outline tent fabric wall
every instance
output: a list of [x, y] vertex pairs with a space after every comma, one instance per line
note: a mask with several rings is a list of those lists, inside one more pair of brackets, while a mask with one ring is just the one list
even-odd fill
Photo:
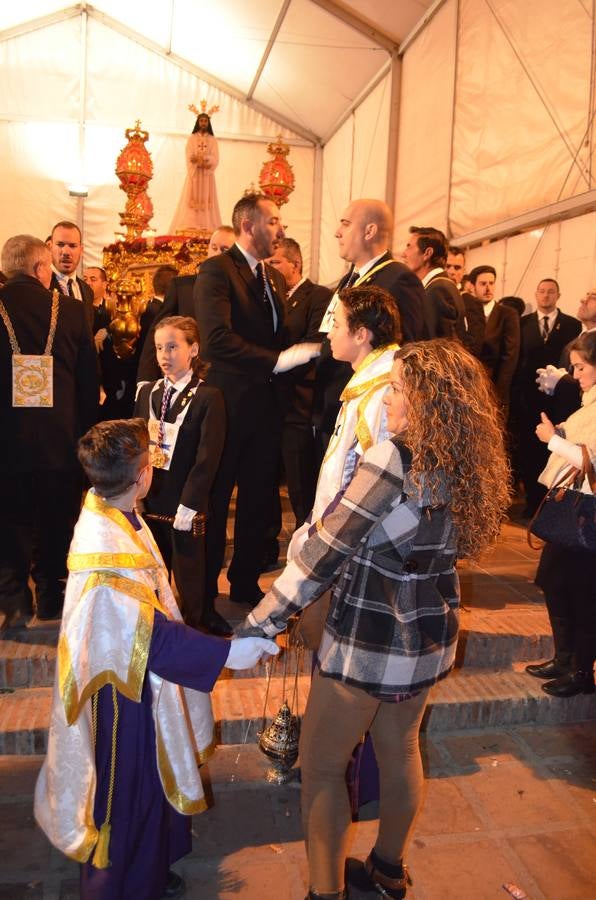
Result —
[[389, 111], [391, 95], [391, 80], [388, 74], [347, 120], [325, 146], [323, 156], [323, 173], [319, 281], [325, 284], [332, 284], [338, 280], [346, 266], [338, 256], [336, 240], [334, 236], [341, 213], [352, 199], [367, 197], [384, 198], [386, 193], [387, 150], [388, 143]]
[[590, 290], [596, 288], [596, 212], [566, 220], [469, 250], [466, 254], [466, 267], [469, 272], [475, 265], [486, 264], [493, 265], [497, 271], [497, 297], [508, 295], [521, 296], [526, 302], [528, 312], [535, 310], [534, 294], [538, 283], [542, 278], [553, 277], [559, 282], [561, 290], [560, 309], [572, 315], [576, 315], [580, 299]]
[[[590, 109], [591, 20], [578, 0], [544, 0], [518, 4], [505, 0], [447, 0], [403, 56], [396, 192], [394, 250], [400, 254], [411, 224], [436, 225], [456, 239], [459, 234], [588, 188], [582, 173], [589, 169], [590, 145], [579, 150], [580, 173], [525, 72], [508, 44], [498, 23], [502, 21], [562, 130], [576, 148], [585, 137]], [[362, 146], [354, 136], [355, 123], [350, 119], [334, 136], [324, 149], [323, 212], [321, 234], [321, 280], [330, 282], [339, 274], [333, 230], [341, 210], [351, 197], [362, 196], [353, 179], [369, 137], [362, 129]], [[372, 195], [385, 196], [379, 183], [370, 186]], [[560, 77], [559, 53], [564, 55], [565, 79]], [[530, 252], [532, 241], [518, 243]], [[585, 227], [589, 219], [579, 217]]]
[[591, 102], [592, 20], [587, 6], [574, 0], [483, 0], [459, 0], [458, 58], [449, 230], [454, 236], [585, 191], [591, 188], [589, 170]]
[[448, 0], [403, 56], [395, 209], [396, 221], [395, 235], [398, 244], [402, 246], [410, 225], [433, 226], [444, 230], [447, 226], [450, 171], [452, 112], [456, 57], [457, 0]]
[[[85, 249], [84, 264], [99, 264], [104, 244], [111, 243], [120, 229], [118, 213], [124, 209], [125, 199], [114, 172], [116, 157], [126, 142], [124, 132], [138, 117], [150, 136], [147, 146], [152, 156], [155, 173], [148, 190], [156, 212], [150, 225], [158, 234], [167, 233], [185, 178], [185, 144], [195, 122], [186, 105], [206, 97], [210, 106], [219, 103], [220, 111], [212, 120], [219, 143], [220, 162], [216, 175], [220, 208], [225, 221], [230, 222], [233, 204], [252, 183], [258, 185], [259, 169], [268, 156], [266, 145], [280, 133], [291, 143], [289, 161], [294, 170], [297, 188], [282, 212], [289, 233], [304, 246], [307, 272], [310, 257], [314, 148], [286, 129], [176, 65], [89, 17], [83, 29], [81, 17], [73, 17], [0, 43], [0, 64], [3, 74], [0, 84], [0, 159], [4, 176], [0, 181], [0, 203], [12, 215], [3, 217], [0, 227], [0, 245], [14, 233], [32, 233], [44, 239], [53, 223], [63, 218], [78, 222], [83, 228]], [[68, 185], [80, 181], [89, 187], [88, 198], [80, 202], [68, 195]]]

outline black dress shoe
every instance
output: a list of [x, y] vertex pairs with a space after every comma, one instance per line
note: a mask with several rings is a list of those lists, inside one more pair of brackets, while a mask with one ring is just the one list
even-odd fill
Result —
[[168, 870], [166, 885], [162, 898], [169, 900], [174, 900], [183, 896], [186, 891], [186, 886], [184, 880], [177, 874], [171, 870]]
[[530, 664], [525, 667], [525, 671], [534, 677], [546, 679], [557, 679], [570, 673], [570, 665], [558, 660], [556, 657], [541, 664]]
[[593, 671], [584, 671], [578, 670], [562, 677], [546, 683], [542, 685], [542, 690], [552, 696], [565, 698], [581, 694], [591, 694], [595, 692], [595, 687]]
[[253, 608], [258, 605], [258, 604], [263, 597], [265, 593], [258, 587], [251, 592], [243, 592], [239, 589], [231, 588], [229, 598], [231, 602], [244, 605], [247, 605]]
[[211, 634], [217, 636], [228, 637], [233, 634], [233, 630], [225, 618], [220, 615], [217, 611], [213, 610], [213, 611], [204, 616], [201, 622], [201, 628]]
[[61, 603], [55, 606], [56, 607], [39, 609], [36, 613], [36, 618], [40, 621], [48, 621], [57, 620], [62, 617], [62, 612], [63, 604]]

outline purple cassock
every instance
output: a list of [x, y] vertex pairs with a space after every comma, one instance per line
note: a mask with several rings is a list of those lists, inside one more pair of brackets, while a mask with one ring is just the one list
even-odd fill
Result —
[[[157, 769], [155, 729], [152, 714], [152, 691], [146, 674], [139, 704], [117, 693], [119, 714], [116, 757], [116, 772], [111, 815], [111, 835], [109, 848], [110, 868], [97, 869], [89, 862], [81, 866], [80, 895], [83, 900], [157, 900], [163, 896], [169, 866], [191, 851], [191, 817], [178, 813], [166, 799]], [[205, 635], [178, 622], [170, 621], [156, 610], [147, 666], [147, 670], [171, 682], [203, 692], [211, 691], [229, 653], [229, 641]], [[113, 716], [112, 687], [108, 684], [99, 691], [96, 754], [97, 784], [93, 818], [98, 825], [105, 821], [109, 785]]]

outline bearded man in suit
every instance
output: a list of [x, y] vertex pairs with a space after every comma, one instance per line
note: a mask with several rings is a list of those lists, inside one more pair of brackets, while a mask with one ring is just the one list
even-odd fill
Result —
[[318, 351], [318, 345], [305, 344], [283, 350], [287, 340], [283, 327], [284, 317], [285, 284], [280, 272], [264, 263], [274, 252], [284, 235], [278, 206], [261, 194], [248, 194], [236, 203], [232, 218], [235, 242], [228, 252], [202, 262], [194, 287], [195, 317], [199, 326], [202, 358], [211, 365], [205, 381], [223, 391], [226, 409], [226, 439], [219, 469], [212, 490], [212, 516], [207, 526], [206, 545], [206, 599], [211, 601], [218, 595], [218, 576], [224, 561], [227, 515], [233, 487], [237, 485], [233, 556], [228, 572], [231, 601], [255, 605], [262, 595], [258, 582], [267, 528], [272, 520], [271, 499], [276, 481], [280, 447], [282, 415], [274, 385], [274, 375], [309, 361]]

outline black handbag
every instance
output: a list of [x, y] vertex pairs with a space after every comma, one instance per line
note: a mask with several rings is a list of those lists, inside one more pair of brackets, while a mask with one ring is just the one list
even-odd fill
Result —
[[[544, 541], [562, 546], [574, 550], [585, 550], [596, 552], [596, 475], [585, 445], [581, 445], [583, 462], [580, 470], [574, 468], [550, 488], [537, 510], [528, 527], [528, 542], [532, 549], [540, 549], [532, 544], [532, 534]], [[579, 489], [587, 476], [592, 494], [584, 493]]]

